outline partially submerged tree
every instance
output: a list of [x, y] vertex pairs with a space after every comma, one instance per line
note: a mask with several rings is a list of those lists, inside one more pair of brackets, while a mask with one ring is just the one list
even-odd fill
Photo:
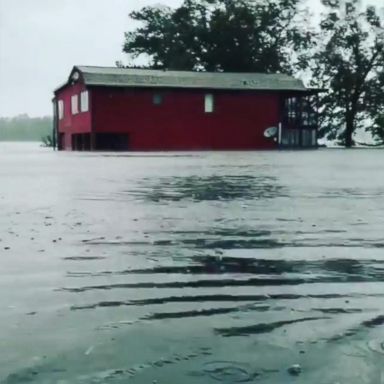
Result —
[[383, 145], [384, 143], [384, 112], [379, 113], [373, 122], [372, 127], [368, 129], [372, 134], [373, 136], [376, 140], [376, 145]]
[[183, 4], [175, 9], [163, 6], [147, 7], [132, 13], [131, 18], [141, 24], [136, 30], [125, 33], [124, 51], [134, 60], [131, 67], [135, 67], [135, 60], [144, 54], [148, 59], [148, 67], [160, 69], [282, 73], [297, 74], [299, 70], [306, 70], [311, 60], [312, 86], [329, 90], [320, 95], [320, 135], [336, 140], [348, 147], [354, 146], [354, 132], [360, 128], [370, 131], [375, 138], [384, 142], [384, 21], [373, 6], [362, 7], [358, 0], [321, 0], [325, 8], [315, 49], [310, 54], [313, 43], [312, 25], [301, 5], [301, 0], [184, 0]]
[[352, 147], [354, 143], [353, 136], [358, 127], [370, 130], [375, 137], [384, 137], [381, 114], [384, 114], [384, 94], [383, 90], [384, 80], [383, 72], [384, 68], [384, 47], [383, 20], [372, 5], [361, 9], [358, 0], [321, 0], [326, 8], [326, 12], [321, 22], [321, 32], [317, 51], [314, 57], [314, 65], [313, 72], [315, 80], [314, 85], [329, 90], [320, 97], [321, 113], [321, 133], [329, 139], [337, 139], [347, 147]]
[[376, 144], [380, 145], [384, 144], [384, 71], [380, 71], [382, 72], [377, 73], [376, 84], [372, 91], [371, 99], [369, 105], [370, 114], [372, 122], [370, 126], [366, 127], [366, 130], [370, 132], [376, 140]]
[[181, 70], [233, 71], [240, 72], [275, 72], [292, 73], [294, 67], [301, 69], [306, 66], [308, 49], [312, 41], [309, 23], [303, 21], [306, 16], [305, 12], [299, 10], [300, 0], [184, 0], [183, 4], [175, 9], [163, 6], [147, 7], [131, 13], [130, 18], [141, 23], [139, 28], [125, 34], [124, 52], [134, 59], [142, 55], [149, 57], [152, 68]]

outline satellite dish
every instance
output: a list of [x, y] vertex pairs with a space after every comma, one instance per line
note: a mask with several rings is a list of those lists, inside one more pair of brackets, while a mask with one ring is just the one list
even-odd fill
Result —
[[273, 126], [274, 127], [271, 127], [267, 128], [264, 132], [264, 136], [267, 138], [271, 138], [275, 137], [278, 133], [278, 128]]

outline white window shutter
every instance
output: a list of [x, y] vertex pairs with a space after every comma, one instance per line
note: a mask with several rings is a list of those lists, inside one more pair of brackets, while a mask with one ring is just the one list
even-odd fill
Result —
[[73, 95], [71, 98], [71, 110], [73, 115], [78, 114], [79, 111], [78, 106], [78, 95]]

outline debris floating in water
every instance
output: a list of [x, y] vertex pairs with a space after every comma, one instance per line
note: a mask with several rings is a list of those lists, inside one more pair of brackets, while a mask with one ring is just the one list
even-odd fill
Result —
[[288, 373], [293, 376], [297, 376], [301, 374], [302, 370], [301, 366], [299, 364], [296, 364], [292, 365], [292, 366], [288, 368]]

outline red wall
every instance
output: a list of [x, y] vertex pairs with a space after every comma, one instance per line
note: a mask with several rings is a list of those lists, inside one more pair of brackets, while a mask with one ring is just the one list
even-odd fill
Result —
[[87, 133], [91, 132], [91, 96], [89, 93], [89, 112], [80, 112], [80, 104], [79, 105], [79, 113], [75, 115], [72, 114], [71, 109], [71, 96], [77, 94], [80, 103], [80, 93], [87, 88], [81, 83], [76, 83], [76, 84], [67, 86], [56, 93], [56, 100], [63, 100], [64, 104], [64, 118], [58, 121], [58, 125], [59, 133], [65, 133], [64, 141], [64, 145], [65, 149], [71, 149], [71, 134], [76, 133]]
[[[198, 150], [221, 149], [225, 150], [246, 149], [258, 149], [277, 148], [276, 143], [264, 137], [263, 133], [266, 128], [277, 125], [279, 121], [279, 103], [280, 97], [278, 93], [225, 92], [215, 93], [210, 91], [170, 90], [161, 91], [164, 96], [162, 105], [153, 105], [153, 90], [96, 87], [92, 89], [92, 123], [94, 132], [106, 132], [117, 133], [126, 132], [130, 134], [130, 150]], [[210, 114], [204, 112], [204, 96], [207, 92], [215, 94], [215, 112]], [[74, 125], [70, 131], [76, 133], [81, 125], [78, 115], [73, 120]], [[89, 117], [84, 120], [84, 130], [89, 123]]]

